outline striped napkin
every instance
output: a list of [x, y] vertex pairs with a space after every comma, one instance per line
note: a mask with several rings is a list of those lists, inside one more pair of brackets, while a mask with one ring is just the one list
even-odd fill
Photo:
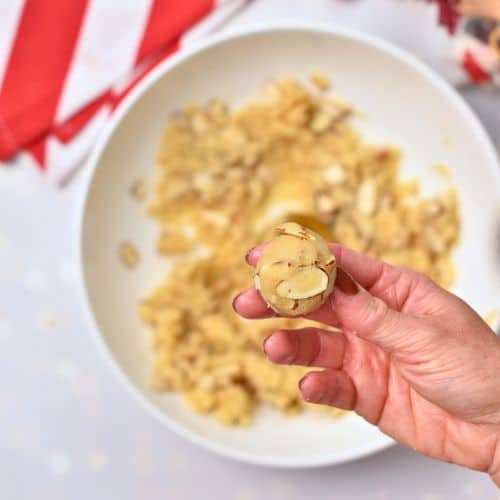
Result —
[[49, 0], [10, 0], [0, 3], [0, 162], [7, 162], [15, 157], [25, 162], [31, 162], [47, 172], [57, 183], [83, 162], [110, 114], [133, 86], [155, 66], [191, 39], [215, 31], [247, 4], [248, 0]]
[[[16, 159], [16, 164], [36, 166], [43, 170], [46, 178], [62, 185], [84, 161], [110, 115], [130, 89], [161, 61], [190, 41], [223, 28], [234, 16], [250, 4], [253, 0], [0, 0], [0, 165]], [[473, 13], [477, 3], [467, 0], [418, 0], [428, 5], [432, 15], [437, 15], [439, 24], [447, 31], [435, 50], [450, 53], [441, 57], [450, 61], [443, 65], [442, 74], [457, 86], [472, 84], [500, 86], [500, 59], [486, 41], [478, 38], [476, 34], [500, 30], [500, 19], [496, 28], [492, 21], [461, 17], [454, 8], [464, 6]], [[328, 10], [340, 16], [348, 10], [355, 16], [370, 9], [371, 0], [361, 2], [333, 0], [328, 2]], [[396, 24], [411, 15], [411, 4], [416, 2], [394, 0], [394, 6], [405, 4], [388, 22]], [[313, 2], [304, 2], [301, 8], [314, 9]], [[303, 0], [296, 0], [289, 5], [297, 9]], [[387, 28], [383, 34], [391, 40], [392, 29]], [[500, 0], [488, 0], [490, 5]]]

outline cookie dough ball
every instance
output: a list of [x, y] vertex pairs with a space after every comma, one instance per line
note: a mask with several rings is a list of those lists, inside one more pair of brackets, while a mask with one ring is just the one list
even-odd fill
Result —
[[288, 222], [276, 227], [275, 236], [265, 248], [255, 270], [254, 282], [255, 286], [265, 301], [274, 311], [284, 316], [298, 316], [308, 314], [321, 306], [332, 292], [336, 276], [336, 261], [330, 250], [326, 241], [318, 234], [296, 223]]

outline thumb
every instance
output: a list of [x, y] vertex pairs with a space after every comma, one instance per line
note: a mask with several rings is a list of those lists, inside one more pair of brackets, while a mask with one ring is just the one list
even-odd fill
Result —
[[357, 283], [353, 279], [347, 272], [339, 268], [337, 274], [336, 285], [331, 300], [334, 307], [336, 317], [340, 327], [347, 332], [353, 333], [373, 343], [390, 352], [410, 349], [422, 340], [422, 330], [419, 326], [417, 318], [407, 315], [389, 307], [383, 300], [371, 294]]

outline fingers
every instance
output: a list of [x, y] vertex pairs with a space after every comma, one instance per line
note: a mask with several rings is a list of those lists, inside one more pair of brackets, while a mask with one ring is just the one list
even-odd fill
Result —
[[414, 316], [404, 314], [390, 307], [381, 299], [372, 295], [358, 284], [343, 270], [339, 268], [339, 273], [335, 289], [331, 297], [337, 320], [343, 330], [357, 335], [376, 344], [389, 352], [399, 349], [409, 348], [420, 338], [419, 331], [421, 326]]
[[295, 365], [337, 369], [342, 367], [346, 346], [346, 339], [342, 333], [329, 332], [316, 328], [310, 327], [296, 330], [280, 330], [272, 334], [266, 338], [263, 344], [263, 350], [271, 361], [278, 364], [290, 364]]
[[[371, 257], [357, 252], [339, 244], [331, 244], [330, 247], [336, 258], [338, 267], [342, 267], [359, 283], [366, 289], [371, 289], [383, 278], [385, 283], [380, 283], [380, 288], [384, 288], [384, 285], [390, 277], [393, 282], [394, 278], [399, 276], [402, 270]], [[255, 267], [262, 254], [267, 242], [264, 242], [249, 250], [246, 256], [247, 263], [253, 267]]]
[[236, 296], [233, 300], [233, 309], [241, 316], [248, 319], [262, 319], [276, 316], [276, 313], [270, 308], [267, 305], [262, 298], [260, 294], [256, 289], [252, 287]]
[[[389, 352], [399, 349], [408, 349], [422, 337], [419, 333], [419, 324], [413, 316], [400, 313], [392, 309], [382, 300], [373, 296], [353, 281], [347, 273], [339, 269], [337, 285], [330, 299], [319, 309], [306, 318], [339, 327], [378, 345]], [[281, 333], [278, 337], [277, 344], [273, 346], [275, 340], [267, 339], [272, 343], [265, 345], [265, 350], [272, 360], [278, 362], [329, 367], [336, 367], [335, 360], [331, 366], [321, 352], [319, 360], [311, 360], [315, 348], [321, 347], [322, 343], [331, 348], [328, 353], [341, 346], [333, 344], [338, 341], [337, 337], [326, 337], [327, 332], [323, 332], [318, 341], [314, 337], [308, 340], [304, 338], [305, 334]], [[267, 318], [277, 316], [275, 312], [267, 306], [256, 289], [251, 288], [236, 297], [233, 303], [234, 310], [242, 316], [249, 319]], [[292, 360], [292, 354], [297, 358]], [[304, 353], [301, 347], [305, 347]]]
[[339, 244], [331, 244], [330, 247], [336, 258], [338, 266], [343, 268], [348, 273], [362, 286], [367, 289], [371, 289], [376, 284], [379, 279], [387, 273], [392, 266], [384, 263], [376, 259], [360, 253]]
[[[382, 275], [386, 274], [391, 266], [375, 259], [362, 254], [338, 244], [331, 244], [330, 247], [337, 260], [337, 265], [344, 268], [349, 274], [365, 288], [370, 289]], [[255, 267], [262, 254], [267, 242], [264, 242], [249, 250], [246, 256], [247, 263], [253, 267]]]
[[246, 262], [250, 265], [250, 266], [255, 267], [258, 261], [259, 260], [263, 250], [267, 244], [267, 242], [263, 242], [248, 251], [245, 257]]
[[[331, 247], [336, 257], [338, 266], [345, 270], [358, 283], [376, 297], [380, 298], [392, 308], [399, 311], [403, 310], [408, 301], [412, 302], [440, 289], [433, 284], [431, 280], [425, 278], [420, 274], [406, 268], [393, 266], [381, 261], [337, 244], [332, 244]], [[425, 300], [422, 304], [425, 310]]]
[[[408, 301], [422, 300], [421, 308], [424, 313], [428, 299], [432, 295], [426, 292], [425, 286], [418, 285], [417, 279], [420, 275], [403, 269], [394, 267], [335, 244], [331, 246], [339, 263], [335, 288], [333, 293], [322, 307], [306, 318], [339, 327], [346, 332], [353, 333], [381, 347], [388, 352], [399, 350], [410, 351], [423, 336], [419, 333], [422, 329], [414, 315], [400, 312]], [[246, 318], [268, 317], [273, 314], [255, 289], [240, 296], [236, 303], [235, 310]], [[248, 254], [248, 262], [253, 265], [260, 256], [265, 243], [251, 250]], [[353, 271], [355, 280], [344, 269]]]
[[356, 404], [356, 389], [351, 379], [345, 372], [338, 370], [326, 370], [321, 372], [312, 372], [306, 375], [299, 383], [299, 388], [304, 399], [308, 402], [327, 405], [346, 410], [353, 410]]
[[[441, 296], [444, 292], [430, 281], [418, 274], [403, 268], [394, 267], [370, 257], [360, 254], [341, 245], [333, 244], [331, 248], [338, 261], [336, 285], [333, 293], [322, 307], [307, 317], [317, 321], [339, 327], [345, 331], [354, 333], [367, 340], [376, 344], [389, 352], [399, 349], [410, 350], [421, 337], [418, 332], [422, 329], [418, 322], [415, 315], [428, 313], [445, 299]], [[254, 296], [258, 296], [259, 305], [250, 311], [237, 307], [236, 311], [246, 317], [269, 317], [269, 310], [257, 291]], [[253, 266], [258, 260], [266, 244], [262, 244], [249, 251], [247, 261]]]
[[304, 399], [309, 402], [329, 405], [346, 410], [353, 410], [368, 421], [377, 425], [383, 413], [385, 405], [388, 400], [389, 383], [394, 384], [390, 376], [390, 356], [382, 350], [360, 338], [348, 334], [344, 334], [348, 346], [341, 369], [328, 369], [324, 371], [308, 373], [299, 383], [299, 388]]
[[[343, 269], [372, 294], [382, 299], [392, 308], [400, 310], [403, 306], [410, 293], [422, 288], [423, 283], [422, 276], [408, 269], [393, 266], [338, 244], [331, 244], [330, 247], [336, 258], [338, 267]], [[246, 259], [250, 266], [256, 265], [267, 243], [263, 243], [248, 251]], [[425, 291], [425, 296], [431, 284], [429, 279]]]

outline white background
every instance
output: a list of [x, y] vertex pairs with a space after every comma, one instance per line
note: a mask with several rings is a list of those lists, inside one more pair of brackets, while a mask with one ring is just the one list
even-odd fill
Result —
[[[34, 169], [24, 166], [0, 170], [0, 498], [4, 500], [133, 499], [156, 500], [171, 499], [300, 500], [304, 499], [391, 500], [498, 499], [497, 492], [486, 476], [425, 458], [398, 447], [354, 463], [324, 469], [297, 471], [262, 469], [231, 462], [217, 457], [190, 444], [168, 431], [136, 405], [114, 378], [98, 353], [84, 324], [77, 298], [73, 241], [76, 224], [75, 202], [82, 187], [78, 176], [66, 190], [58, 190]], [[352, 25], [393, 40], [415, 52], [447, 76], [453, 74], [453, 66], [444, 59], [450, 44], [447, 36], [435, 27], [435, 12], [424, 5], [402, 0], [258, 0], [243, 14], [231, 23], [231, 28], [247, 23], [258, 23], [283, 19], [304, 19]], [[500, 95], [488, 90], [469, 90], [464, 93], [478, 112], [500, 147]]]

